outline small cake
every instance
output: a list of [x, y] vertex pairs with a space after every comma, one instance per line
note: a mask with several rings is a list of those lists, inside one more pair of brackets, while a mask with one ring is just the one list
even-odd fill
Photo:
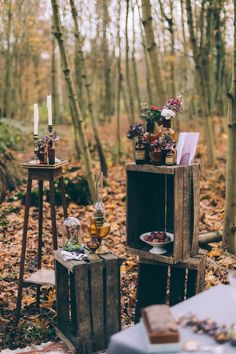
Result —
[[142, 310], [142, 318], [151, 344], [158, 344], [175, 343], [179, 343], [180, 337], [178, 329], [177, 324], [171, 313], [170, 309], [168, 305], [153, 305], [148, 307], [147, 307]]

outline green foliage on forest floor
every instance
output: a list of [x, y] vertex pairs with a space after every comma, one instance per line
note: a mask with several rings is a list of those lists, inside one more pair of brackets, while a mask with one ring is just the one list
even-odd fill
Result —
[[[8, 148], [16, 151], [20, 151], [22, 149], [26, 147], [27, 137], [25, 139], [25, 132], [23, 128], [15, 120], [5, 119], [1, 119], [0, 122], [0, 153], [2, 153]], [[24, 139], [22, 139], [23, 134], [24, 135]]]

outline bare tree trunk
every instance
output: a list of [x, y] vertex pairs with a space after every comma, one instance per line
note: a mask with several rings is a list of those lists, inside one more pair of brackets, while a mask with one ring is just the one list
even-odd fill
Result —
[[215, 11], [215, 22], [216, 20], [215, 29], [215, 47], [216, 53], [215, 76], [215, 81], [214, 100], [216, 107], [217, 113], [220, 117], [224, 115], [224, 101], [223, 96], [224, 88], [224, 82], [225, 60], [225, 42], [223, 38], [224, 34], [225, 26], [225, 18], [223, 19], [221, 18], [222, 4], [222, 0], [217, 0], [217, 5]]
[[10, 40], [12, 24], [12, 0], [10, 0], [6, 2], [8, 4], [7, 21], [7, 25], [6, 38], [7, 46], [5, 54], [5, 69], [4, 98], [4, 106], [3, 110], [5, 114], [6, 117], [10, 118], [11, 116], [11, 61], [10, 44]]
[[[182, 60], [183, 66], [183, 91], [182, 91], [186, 101], [189, 97], [187, 97], [187, 79], [188, 75], [187, 70], [187, 44], [186, 39], [185, 28], [184, 5], [183, 0], [181, 0], [181, 22], [183, 41], [183, 56]], [[187, 116], [185, 112], [184, 119], [186, 128], [190, 127], [189, 126], [189, 121], [187, 118]]]
[[132, 43], [132, 64], [134, 80], [134, 84], [136, 96], [137, 101], [138, 105], [138, 110], [139, 112], [141, 102], [140, 97], [139, 84], [137, 66], [135, 56], [135, 44], [136, 40], [135, 25], [134, 10], [134, 6], [132, 3], [132, 30], [133, 34]]
[[120, 27], [121, 7], [121, 0], [118, 0], [117, 6], [118, 6], [117, 27], [117, 45], [118, 49], [117, 66], [117, 78], [116, 99], [116, 151], [116, 160], [119, 165], [121, 154], [121, 148], [120, 127], [120, 108], [121, 88], [121, 82], [122, 78], [121, 67], [121, 48]]
[[150, 59], [150, 60], [155, 87], [158, 101], [161, 104], [163, 104], [165, 100], [165, 94], [162, 81], [160, 70], [160, 66], [158, 53], [155, 40], [153, 28], [152, 24], [152, 20], [151, 7], [150, 0], [142, 0], [142, 20], [145, 32], [147, 49]]
[[206, 141], [208, 148], [208, 158], [209, 164], [213, 165], [215, 161], [214, 146], [214, 137], [212, 123], [211, 119], [211, 115], [208, 98], [207, 97], [206, 86], [205, 73], [202, 67], [202, 60], [201, 56], [202, 48], [201, 52], [198, 50], [196, 38], [194, 33], [193, 22], [193, 18], [191, 0], [186, 0], [187, 21], [189, 30], [191, 46], [192, 46], [193, 57], [195, 64], [196, 71], [198, 75], [199, 80], [200, 100], [201, 109], [205, 117], [203, 120], [205, 125]]
[[126, 11], [125, 30], [126, 49], [125, 68], [126, 66], [126, 75], [127, 89], [129, 102], [131, 118], [130, 124], [133, 124], [135, 120], [134, 111], [134, 106], [132, 89], [130, 77], [129, 64], [129, 50], [128, 31], [128, 25], [129, 7], [129, 0], [126, 0]]
[[141, 24], [140, 28], [142, 43], [143, 50], [145, 63], [146, 73], [146, 86], [149, 103], [152, 104], [153, 102], [152, 94], [152, 90], [150, 74], [150, 68], [149, 59], [147, 51], [145, 37], [143, 31], [143, 27], [141, 22], [140, 8], [138, 2], [138, 0], [136, 0], [136, 4], [138, 8], [138, 12], [140, 24]]
[[[58, 102], [58, 93], [57, 86], [58, 88], [57, 81], [57, 72], [56, 57], [55, 53], [56, 47], [56, 40], [54, 36], [52, 38], [52, 57], [51, 70], [52, 88], [52, 107], [53, 115], [55, 122], [58, 122], [59, 115]], [[52, 26], [52, 30], [53, 32], [53, 28]]]
[[228, 93], [229, 103], [228, 128], [228, 147], [227, 158], [226, 181], [226, 197], [225, 210], [224, 221], [223, 244], [231, 253], [236, 254], [236, 0], [234, 0], [234, 35], [233, 58], [232, 83], [230, 92]]
[[86, 175], [93, 200], [95, 199], [95, 183], [93, 175], [88, 144], [86, 136], [84, 131], [82, 119], [80, 110], [78, 102], [76, 98], [75, 92], [71, 78], [71, 74], [68, 61], [62, 30], [58, 4], [57, 0], [51, 0], [52, 8], [53, 12], [54, 26], [55, 30], [54, 34], [58, 42], [59, 47], [61, 56], [64, 76], [66, 82], [68, 95], [71, 107], [72, 112], [78, 132], [80, 140], [80, 146], [81, 156], [85, 167]]
[[79, 57], [81, 68], [81, 75], [83, 78], [86, 90], [87, 96], [89, 116], [90, 118], [97, 149], [100, 161], [101, 169], [105, 177], [106, 175], [107, 178], [107, 165], [104, 152], [103, 149], [100, 139], [96, 120], [94, 113], [93, 108], [90, 85], [88, 78], [87, 69], [84, 56], [81, 45], [81, 40], [79, 28], [78, 23], [78, 17], [77, 10], [75, 6], [74, 0], [70, 0], [71, 10], [75, 28], [75, 39], [77, 43], [76, 45], [78, 51], [77, 56]]
[[170, 45], [171, 43], [170, 52], [171, 56], [170, 67], [170, 90], [169, 90], [171, 97], [175, 97], [176, 94], [175, 89], [175, 44], [174, 29], [173, 10], [173, 0], [169, 0], [170, 13], [170, 17], [167, 16], [165, 12], [163, 4], [161, 0], [159, 0], [159, 3], [163, 20], [167, 21], [168, 26], [168, 30], [170, 34]]

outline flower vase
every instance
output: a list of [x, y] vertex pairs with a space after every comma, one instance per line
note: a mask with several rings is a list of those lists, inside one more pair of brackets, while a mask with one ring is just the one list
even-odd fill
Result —
[[152, 141], [155, 137], [155, 132], [154, 134], [155, 126], [155, 122], [151, 121], [146, 121], [146, 131], [145, 135], [146, 145], [146, 163], [150, 164], [151, 163], [150, 158], [150, 148]]
[[163, 160], [162, 156], [162, 152], [161, 148], [156, 147], [152, 147], [151, 145], [150, 150], [150, 154], [149, 152], [150, 158], [150, 159], [151, 164], [158, 166], [158, 165], [162, 165], [162, 160]]

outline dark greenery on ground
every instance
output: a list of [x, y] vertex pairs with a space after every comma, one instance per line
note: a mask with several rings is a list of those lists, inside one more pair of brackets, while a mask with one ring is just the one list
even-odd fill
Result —
[[13, 120], [8, 119], [8, 120], [4, 119], [0, 119], [0, 153], [4, 152], [7, 149], [16, 150], [14, 151], [19, 151], [24, 148], [25, 148], [27, 139], [22, 139], [23, 134], [25, 138], [25, 133], [19, 124], [18, 124]]
[[10, 190], [10, 191], [16, 188], [16, 186], [20, 184], [22, 177], [22, 170], [20, 166], [14, 156], [12, 151], [20, 151], [25, 145], [25, 140], [22, 139], [23, 131], [22, 129], [15, 121], [2, 119], [0, 122], [0, 201], [2, 201], [7, 191]]
[[[73, 202], [79, 205], [88, 205], [92, 202], [87, 180], [83, 177], [78, 176], [73, 178], [67, 177], [64, 178], [66, 189], [66, 195], [68, 203]], [[58, 180], [55, 183], [55, 201], [57, 206], [62, 205], [61, 195]], [[38, 207], [38, 190], [33, 188], [31, 195], [31, 205], [37, 207]], [[16, 195], [9, 197], [7, 201], [12, 201], [17, 199], [21, 200], [24, 205], [25, 201], [25, 193], [20, 191]], [[45, 192], [46, 196], [46, 201], [50, 203], [50, 193], [48, 188]]]

